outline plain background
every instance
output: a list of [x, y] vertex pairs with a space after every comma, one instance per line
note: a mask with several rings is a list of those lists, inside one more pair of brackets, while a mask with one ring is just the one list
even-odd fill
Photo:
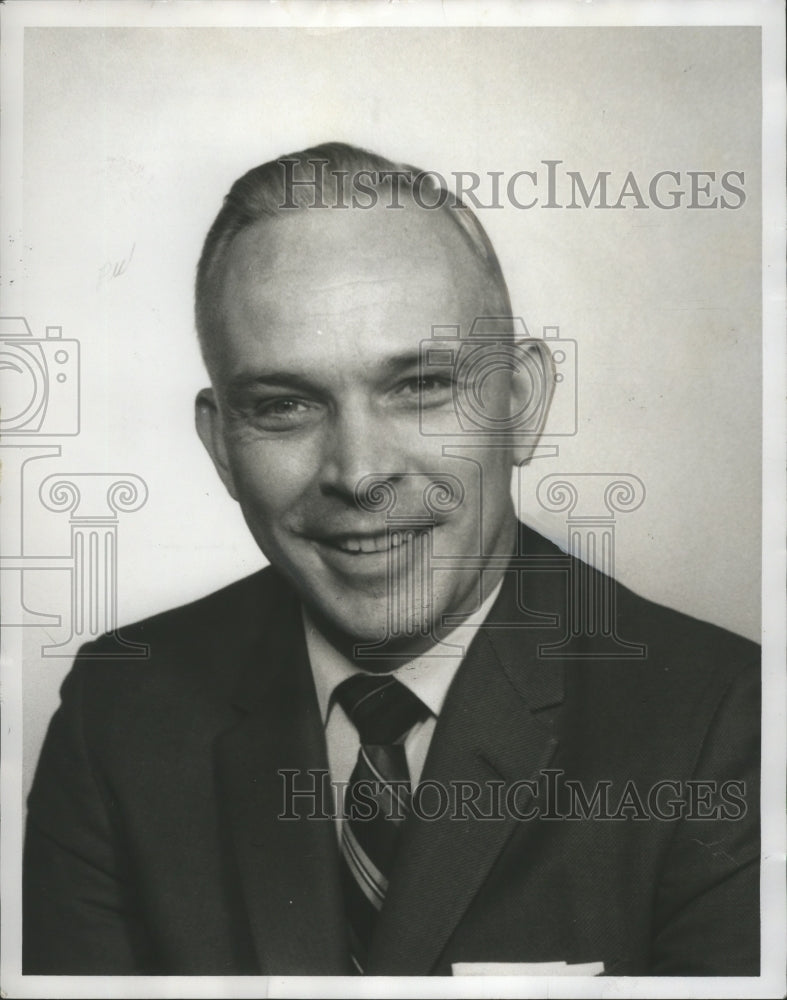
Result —
[[[651, 598], [751, 637], [759, 638], [761, 349], [760, 204], [760, 36], [756, 28], [159, 29], [27, 29], [25, 37], [23, 231], [15, 282], [5, 290], [4, 315], [25, 315], [37, 337], [52, 323], [81, 343], [82, 432], [62, 441], [63, 455], [31, 466], [24, 512], [29, 554], [67, 554], [67, 516], [41, 511], [36, 484], [51, 472], [133, 472], [145, 479], [150, 497], [141, 511], [121, 517], [119, 536], [119, 619], [124, 623], [198, 597], [259, 567], [263, 560], [192, 430], [193, 393], [206, 381], [193, 336], [192, 277], [202, 239], [231, 183], [241, 172], [276, 155], [329, 139], [353, 142], [440, 172], [541, 170], [542, 159], [559, 159], [588, 178], [609, 169], [620, 183], [630, 169], [644, 185], [659, 170], [744, 171], [747, 202], [737, 211], [480, 210], [501, 259], [515, 308], [533, 331], [553, 324], [579, 345], [579, 434], [561, 441], [559, 457], [539, 460], [521, 474], [522, 517], [560, 542], [566, 522], [539, 510], [533, 498], [537, 481], [551, 473], [628, 472], [643, 480], [648, 494], [640, 510], [618, 518], [616, 572], [621, 581]], [[40, 642], [62, 639], [69, 629], [26, 630], [24, 772], [28, 784], [68, 660], [39, 657]], [[69, 617], [66, 573], [30, 572], [24, 592], [29, 608]], [[126, 259], [124, 274], [107, 280], [107, 271]]]

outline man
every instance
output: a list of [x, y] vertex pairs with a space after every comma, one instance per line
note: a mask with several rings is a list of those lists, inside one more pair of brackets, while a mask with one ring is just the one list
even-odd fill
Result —
[[[522, 973], [751, 975], [758, 973], [758, 653], [747, 640], [645, 601], [570, 557], [517, 521], [510, 495], [511, 467], [530, 458], [543, 425], [552, 384], [551, 361], [541, 341], [519, 341], [498, 259], [477, 218], [427, 176], [356, 148], [330, 143], [256, 168], [235, 183], [208, 235], [197, 274], [197, 328], [212, 384], [197, 395], [197, 430], [271, 567], [194, 604], [140, 623], [125, 632], [151, 649], [146, 663], [103, 660], [109, 639], [84, 647], [63, 687], [30, 797], [25, 870], [25, 972], [32, 973], [324, 974], [445, 975], [475, 967]], [[613, 629], [563, 637], [592, 598]], [[629, 639], [626, 656], [602, 642], [613, 632]]]

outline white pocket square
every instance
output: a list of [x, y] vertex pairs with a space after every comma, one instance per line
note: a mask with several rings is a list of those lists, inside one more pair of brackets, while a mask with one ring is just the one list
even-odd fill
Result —
[[604, 973], [604, 962], [598, 962], [579, 964], [570, 964], [563, 962], [523, 963], [485, 962], [452, 963], [452, 974], [457, 976], [478, 975], [517, 976], [597, 976]]

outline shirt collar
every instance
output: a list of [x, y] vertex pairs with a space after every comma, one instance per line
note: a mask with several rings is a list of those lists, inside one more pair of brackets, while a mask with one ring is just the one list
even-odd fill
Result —
[[[424, 655], [407, 662], [391, 673], [415, 694], [437, 717], [440, 713], [449, 687], [471, 642], [488, 615], [502, 587], [502, 580], [478, 609], [446, 637], [444, 641]], [[313, 623], [306, 609], [302, 607], [305, 638], [322, 719], [326, 724], [331, 708], [331, 695], [339, 683], [360, 671], [331, 645]]]

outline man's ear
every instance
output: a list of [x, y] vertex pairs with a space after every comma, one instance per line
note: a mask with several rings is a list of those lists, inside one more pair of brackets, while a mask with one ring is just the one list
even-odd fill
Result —
[[546, 421], [555, 386], [555, 366], [550, 349], [543, 340], [529, 339], [516, 342], [516, 363], [512, 381], [511, 409], [514, 432], [514, 461], [516, 465], [527, 464], [532, 457]]
[[228, 460], [224, 438], [222, 418], [218, 408], [212, 388], [203, 388], [197, 395], [195, 402], [195, 423], [198, 435], [208, 452], [221, 479], [232, 498], [237, 501], [238, 497]]

